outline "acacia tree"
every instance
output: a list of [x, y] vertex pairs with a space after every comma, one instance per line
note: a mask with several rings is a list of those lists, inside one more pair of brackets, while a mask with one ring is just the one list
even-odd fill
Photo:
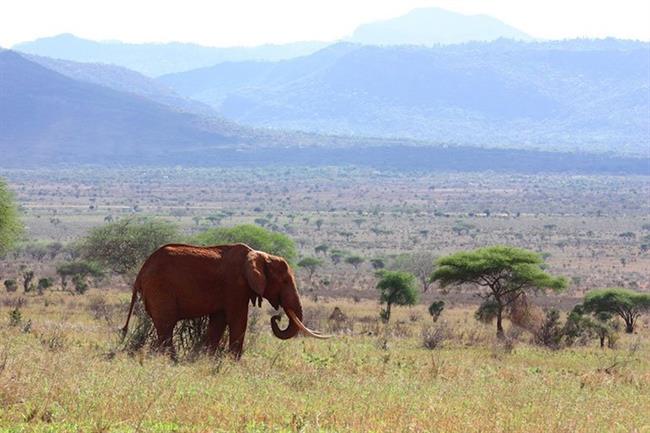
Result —
[[0, 177], [0, 256], [2, 256], [14, 247], [22, 233], [23, 227], [19, 219], [17, 208], [14, 201], [14, 197], [4, 180]]
[[567, 283], [563, 277], [555, 277], [547, 273], [542, 269], [543, 259], [535, 252], [508, 246], [492, 246], [471, 251], [461, 252], [440, 258], [437, 262], [438, 267], [431, 276], [431, 280], [439, 283], [441, 287], [470, 285], [480, 289], [479, 295], [485, 302], [493, 302], [496, 309], [497, 337], [504, 338], [504, 333], [502, 322], [504, 309], [514, 302], [526, 292], [550, 289], [556, 291], [561, 291], [566, 287]]
[[621, 288], [606, 288], [608, 289], [595, 290], [588, 293], [585, 297], [583, 307], [586, 312], [596, 313], [607, 313], [619, 315], [625, 323], [626, 327], [626, 333], [633, 333], [636, 322], [643, 312], [650, 310], [650, 294], [637, 292], [629, 289]]
[[314, 273], [315, 273], [316, 269], [322, 265], [322, 260], [314, 257], [306, 257], [298, 262], [298, 266], [307, 270], [309, 274], [308, 275], [309, 280], [311, 281]]
[[351, 265], [356, 269], [364, 262], [364, 259], [360, 256], [357, 255], [353, 255], [348, 257], [345, 259], [345, 262]]
[[377, 275], [381, 278], [376, 287], [380, 292], [380, 303], [386, 304], [386, 309], [382, 311], [381, 316], [384, 321], [388, 322], [390, 318], [392, 305], [414, 305], [418, 299], [418, 292], [416, 288], [416, 279], [412, 274], [400, 271], [380, 271]]

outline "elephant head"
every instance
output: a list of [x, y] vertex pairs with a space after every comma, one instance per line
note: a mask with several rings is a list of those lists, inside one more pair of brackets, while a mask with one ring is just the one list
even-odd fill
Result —
[[298, 292], [294, 274], [286, 261], [282, 258], [258, 251], [253, 250], [246, 255], [245, 272], [246, 278], [251, 289], [256, 295], [265, 298], [276, 310], [281, 306], [289, 318], [289, 324], [286, 329], [282, 330], [277, 323], [281, 315], [272, 316], [271, 325], [273, 333], [276, 337], [284, 340], [292, 338], [301, 330], [307, 335], [317, 338], [329, 338], [311, 330], [302, 323], [303, 317], [302, 306]]

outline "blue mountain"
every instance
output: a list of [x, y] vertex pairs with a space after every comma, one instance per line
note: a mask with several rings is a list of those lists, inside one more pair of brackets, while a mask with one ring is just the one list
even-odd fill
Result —
[[252, 47], [209, 47], [188, 43], [147, 43], [135, 44], [111, 41], [101, 42], [84, 39], [70, 34], [63, 34], [55, 36], [37, 39], [33, 41], [16, 44], [12, 49], [25, 53], [73, 61], [111, 64], [125, 67], [149, 76], [154, 76], [193, 69], [227, 61], [264, 60], [279, 60], [309, 54], [327, 45], [322, 42], [300, 42], [277, 45], [270, 44]]
[[632, 154], [647, 154], [650, 149], [649, 119], [650, 101], [650, 43], [613, 40], [581, 40], [535, 43], [502, 40], [432, 47], [402, 46], [368, 46], [344, 43], [331, 46], [308, 56], [276, 62], [229, 62], [197, 70], [163, 76], [159, 80], [187, 97], [209, 104], [230, 120], [249, 125], [314, 132], [415, 139], [458, 144], [559, 150], [610, 151]]

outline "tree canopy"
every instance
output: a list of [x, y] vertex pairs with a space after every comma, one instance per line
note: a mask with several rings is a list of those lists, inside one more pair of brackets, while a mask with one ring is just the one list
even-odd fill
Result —
[[441, 258], [437, 262], [438, 267], [433, 273], [430, 279], [439, 283], [441, 287], [470, 285], [478, 288], [483, 291], [479, 295], [485, 300], [493, 300], [496, 304], [497, 336], [503, 337], [504, 333], [502, 325], [503, 310], [527, 291], [537, 291], [547, 289], [562, 291], [568, 283], [561, 277], [555, 277], [547, 273], [543, 269], [544, 262], [541, 256], [534, 252], [514, 247], [497, 245], [469, 251], [460, 252]]
[[386, 304], [386, 308], [382, 313], [382, 318], [388, 323], [391, 313], [391, 307], [393, 304], [398, 305], [414, 305], [418, 299], [418, 292], [416, 288], [416, 279], [411, 273], [400, 271], [380, 271], [378, 275], [380, 279], [376, 287], [380, 292], [380, 303]]
[[626, 325], [626, 333], [633, 333], [636, 321], [644, 311], [650, 311], [650, 294], [638, 292], [629, 289], [621, 288], [605, 288], [607, 289], [595, 290], [590, 292], [586, 295], [583, 303], [583, 307], [586, 312], [596, 313], [604, 313], [617, 314], [623, 319]]
[[426, 292], [430, 286], [430, 277], [435, 267], [435, 260], [436, 258], [432, 253], [424, 251], [407, 254], [401, 254], [395, 257], [390, 265], [391, 269], [404, 271], [413, 274], [418, 280], [422, 288], [422, 292]]
[[13, 248], [21, 235], [23, 231], [23, 227], [20, 221], [17, 208], [14, 201], [14, 197], [4, 180], [0, 177], [0, 256], [2, 256], [8, 251]]
[[128, 274], [135, 271], [150, 254], [164, 244], [180, 241], [181, 236], [175, 224], [164, 221], [147, 218], [128, 218], [92, 229], [89, 234], [82, 242], [80, 247], [82, 255], [86, 260], [96, 262], [118, 274]]
[[258, 226], [249, 224], [245, 224], [232, 227], [224, 227], [212, 228], [196, 235], [190, 241], [200, 245], [215, 245], [233, 243], [244, 243], [254, 249], [262, 251], [285, 258], [289, 262], [293, 263], [297, 256], [297, 251], [293, 240], [283, 233], [274, 232]]
[[302, 268], [307, 269], [309, 276], [310, 281], [315, 271], [318, 267], [322, 266], [322, 260], [314, 257], [306, 257], [299, 261], [297, 265]]

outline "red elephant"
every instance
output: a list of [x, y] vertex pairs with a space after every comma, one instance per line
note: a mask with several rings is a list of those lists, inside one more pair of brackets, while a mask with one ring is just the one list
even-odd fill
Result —
[[278, 325], [279, 315], [271, 317], [271, 325], [274, 335], [282, 340], [292, 338], [301, 330], [308, 335], [318, 338], [326, 337], [308, 329], [302, 323], [303, 313], [294, 275], [289, 265], [283, 258], [255, 250], [244, 244], [234, 244], [205, 247], [177, 244], [169, 244], [158, 249], [146, 260], [135, 281], [128, 316], [122, 332], [126, 334], [135, 301], [139, 292], [156, 329], [158, 338], [157, 345], [175, 355], [172, 341], [173, 329], [179, 320], [209, 316], [209, 321], [206, 345], [212, 353], [218, 348], [226, 326], [229, 328], [229, 349], [238, 359], [241, 355], [247, 324], [249, 302], [260, 305], [263, 297], [277, 310], [281, 305], [290, 320], [288, 327], [282, 331]]

